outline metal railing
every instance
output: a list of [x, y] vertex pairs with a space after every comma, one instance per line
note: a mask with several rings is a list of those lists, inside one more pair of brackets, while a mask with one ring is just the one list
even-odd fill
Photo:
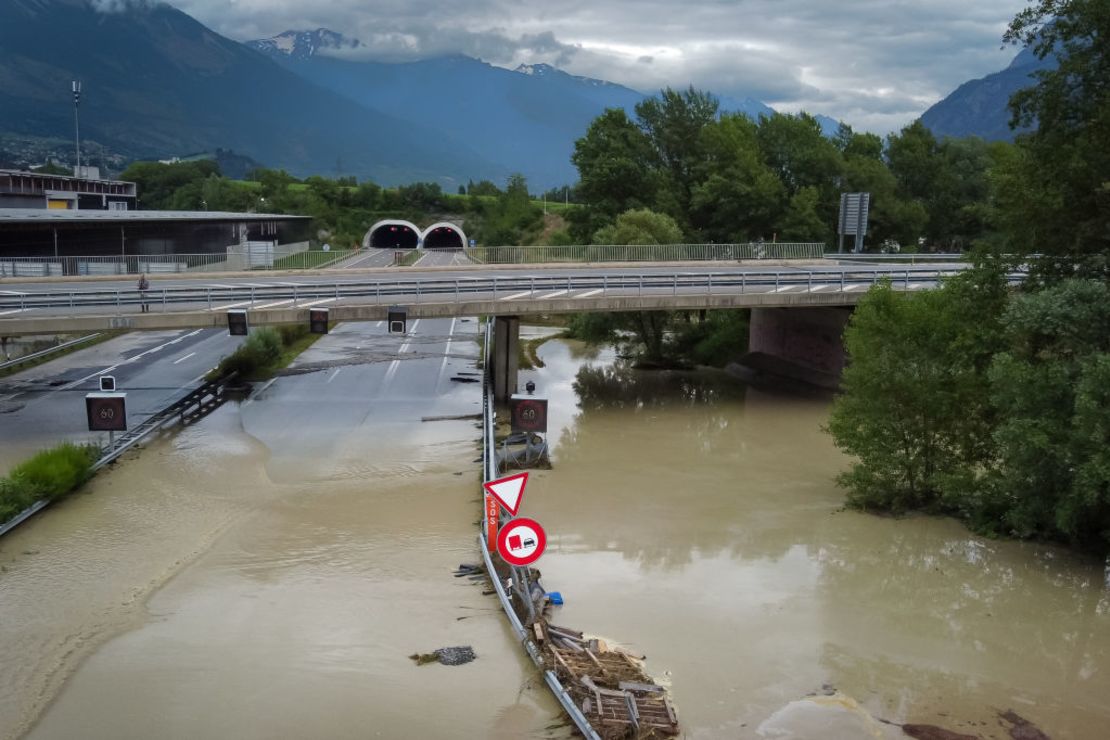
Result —
[[56, 353], [77, 345], [85, 343], [102, 335], [98, 332], [72, 340], [32, 353], [27, 354], [4, 362], [0, 362], [0, 371], [2, 371], [22, 365], [37, 360], [48, 357]]
[[828, 253], [823, 256], [828, 260], [836, 261], [862, 263], [872, 262], [877, 263], [895, 263], [918, 264], [963, 262], [967, 260], [968, 255], [964, 253], [915, 253], [893, 254], [845, 253]]
[[[655, 272], [639, 273], [591, 271], [573, 275], [472, 277], [438, 277], [430, 275], [384, 280], [264, 285], [183, 286], [152, 288], [142, 296], [135, 288], [121, 289], [51, 290], [13, 294], [0, 293], [0, 321], [18, 319], [20, 313], [34, 309], [57, 309], [71, 313], [105, 308], [117, 314], [136, 313], [144, 302], [152, 311], [191, 310], [222, 310], [234, 308], [292, 308], [348, 302], [353, 305], [378, 305], [394, 303], [457, 303], [476, 300], [504, 301], [506, 310], [533, 301], [614, 297], [683, 296], [785, 292], [802, 288], [804, 292], [855, 291], [887, 279], [897, 288], [910, 289], [915, 282], [931, 285], [962, 271], [962, 267], [852, 267], [840, 270], [818, 269], [779, 271], [758, 271], [739, 268], [706, 272]], [[1011, 281], [1020, 281], [1025, 275], [1013, 272]]]
[[[566, 690], [553, 670], [546, 666], [539, 647], [530, 633], [521, 622], [499, 577], [487, 544], [485, 529], [485, 515], [483, 506], [482, 527], [478, 539], [485, 566], [496, 593], [515, 635], [543, 676], [546, 683], [576, 727], [587, 740], [600, 740], [600, 736]], [[492, 320], [487, 319], [484, 347], [483, 410], [483, 482], [495, 481], [499, 476], [494, 435], [495, 421], [494, 398], [490, 377], [492, 341]], [[518, 598], [530, 598], [531, 587], [525, 582], [523, 588], [516, 588]], [[485, 494], [483, 488], [481, 501]], [[517, 571], [528, 569], [513, 569]]]
[[740, 244], [610, 245], [526, 246], [475, 247], [465, 250], [470, 259], [483, 264], [536, 264], [614, 262], [661, 262], [811, 259], [821, 259], [826, 246], [822, 243], [747, 243]]
[[294, 270], [315, 269], [328, 267], [354, 254], [353, 250], [314, 250], [274, 256], [272, 264], [252, 264], [248, 256], [238, 253], [139, 255], [41, 257], [5, 257], [0, 260], [0, 278], [27, 277], [96, 276], [182, 273], [199, 272], [270, 270]]

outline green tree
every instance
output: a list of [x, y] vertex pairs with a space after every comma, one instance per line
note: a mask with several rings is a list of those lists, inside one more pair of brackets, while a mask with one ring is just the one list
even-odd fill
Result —
[[652, 156], [651, 143], [645, 133], [630, 120], [622, 109], [609, 109], [592, 122], [585, 136], [576, 142], [572, 161], [579, 171], [580, 183], [576, 191], [594, 216], [593, 223], [612, 222], [621, 212], [631, 209], [648, 207], [654, 203], [659, 180], [652, 168]]
[[627, 211], [619, 216], [614, 224], [600, 229], [594, 236], [593, 244], [626, 245], [675, 244], [682, 243], [682, 233], [675, 221], [668, 216], [645, 209]]
[[742, 242], [770, 235], [783, 206], [784, 190], [780, 181], [765, 163], [758, 141], [756, 124], [743, 114], [727, 114], [702, 130], [704, 158], [698, 168], [697, 181], [691, 192], [690, 221], [693, 229], [705, 239], [721, 243]]
[[842, 392], [834, 403], [828, 427], [837, 446], [856, 458], [851, 468], [837, 478], [854, 506], [900, 512], [918, 508], [962, 513], [977, 472], [990, 461], [993, 417], [989, 404], [988, 366], [999, 345], [999, 323], [1008, 292], [1002, 271], [984, 266], [949, 280], [942, 289], [920, 293], [895, 292], [889, 284], [874, 287], [859, 304], [844, 335], [850, 362], [843, 373]]
[[1002, 533], [1064, 540], [1082, 546], [1110, 550], [1110, 288], [1103, 281], [1067, 280], [1042, 290], [1017, 297], [1003, 318], [1007, 348], [996, 356], [990, 370], [992, 400], [1002, 419], [994, 436], [998, 451], [998, 464], [989, 476], [977, 513], [979, 521], [992, 524]]
[[1043, 252], [1059, 259], [1039, 261], [1038, 269], [1053, 275], [1073, 275], [1077, 264], [1082, 273], [1104, 277], [1110, 274], [1110, 84], [1110, 11], [1105, 0], [1039, 0], [1015, 17], [1004, 38], [1011, 43], [1031, 44], [1039, 58], [1055, 53], [1059, 66], [1037, 72], [1037, 84], [1016, 94], [1011, 100], [1012, 126], [1037, 126], [1034, 130], [1017, 138], [1026, 156], [1016, 163], [1024, 166], [1024, 176], [1030, 180], [1008, 216], [1010, 245], [1031, 252]]
[[665, 176], [667, 201], [658, 201], [655, 205], [684, 223], [688, 212], [702, 154], [702, 132], [716, 120], [720, 102], [711, 94], [691, 87], [681, 92], [668, 88], [662, 90], [658, 96], [646, 99], [637, 104], [635, 109], [639, 125], [649, 139], [656, 165]]
[[820, 196], [816, 187], [808, 186], [798, 191], [791, 199], [781, 222], [781, 236], [784, 241], [793, 242], [825, 242], [832, 230], [830, 226], [824, 222], [818, 210]]
[[189, 201], [191, 209], [199, 207], [200, 193], [200, 186], [203, 180], [213, 175], [219, 176], [219, 168], [214, 160], [200, 160], [195, 161], [164, 164], [157, 162], [135, 162], [120, 175], [122, 180], [136, 182], [141, 207], [147, 210], [172, 209], [176, 191], [186, 186], [191, 186], [191, 194], [187, 194], [178, 199]]

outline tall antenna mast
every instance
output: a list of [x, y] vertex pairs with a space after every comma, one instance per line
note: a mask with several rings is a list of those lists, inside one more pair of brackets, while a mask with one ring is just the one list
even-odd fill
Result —
[[79, 130], [79, 107], [82, 85], [80, 81], [76, 80], [72, 82], [72, 89], [74, 101], [75, 113], [75, 139], [76, 161], [75, 176], [81, 177], [81, 160]]

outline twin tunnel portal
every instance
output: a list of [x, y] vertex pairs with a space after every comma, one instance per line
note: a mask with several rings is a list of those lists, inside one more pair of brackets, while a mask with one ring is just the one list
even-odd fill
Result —
[[458, 225], [448, 222], [440, 222], [433, 224], [422, 230], [415, 224], [405, 220], [391, 219], [377, 222], [369, 230], [363, 240], [363, 247], [368, 248], [397, 249], [462, 249], [468, 245], [467, 236]]

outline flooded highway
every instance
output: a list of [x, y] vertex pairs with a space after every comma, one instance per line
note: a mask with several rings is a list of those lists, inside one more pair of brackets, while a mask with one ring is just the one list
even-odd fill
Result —
[[[564, 738], [569, 728], [482, 584], [450, 575], [459, 563], [476, 561], [477, 481], [479, 386], [469, 382], [478, 353], [476, 321], [413, 321], [409, 337], [388, 336], [379, 324], [342, 324], [299, 359], [290, 373], [176, 435], [158, 440], [95, 479], [86, 490], [0, 540], [0, 739], [279, 737]], [[999, 713], [1011, 709], [1056, 739], [1105, 737], [1110, 721], [1110, 595], [1105, 567], [1048, 546], [982, 540], [952, 521], [922, 517], [894, 520], [845, 511], [832, 478], [846, 461], [821, 431], [829, 402], [754, 390], [721, 373], [640, 373], [621, 367], [612, 353], [556, 339], [539, 347], [545, 367], [521, 374], [551, 399], [553, 470], [534, 472], [521, 513], [542, 521], [550, 540], [540, 564], [545, 584], [565, 597], [551, 621], [593, 633], [647, 656], [647, 672], [670, 687], [688, 738], [903, 738], [897, 723], [927, 723], [981, 738], [1010, 738]], [[470, 644], [479, 658], [465, 666], [414, 665], [409, 654]]]

